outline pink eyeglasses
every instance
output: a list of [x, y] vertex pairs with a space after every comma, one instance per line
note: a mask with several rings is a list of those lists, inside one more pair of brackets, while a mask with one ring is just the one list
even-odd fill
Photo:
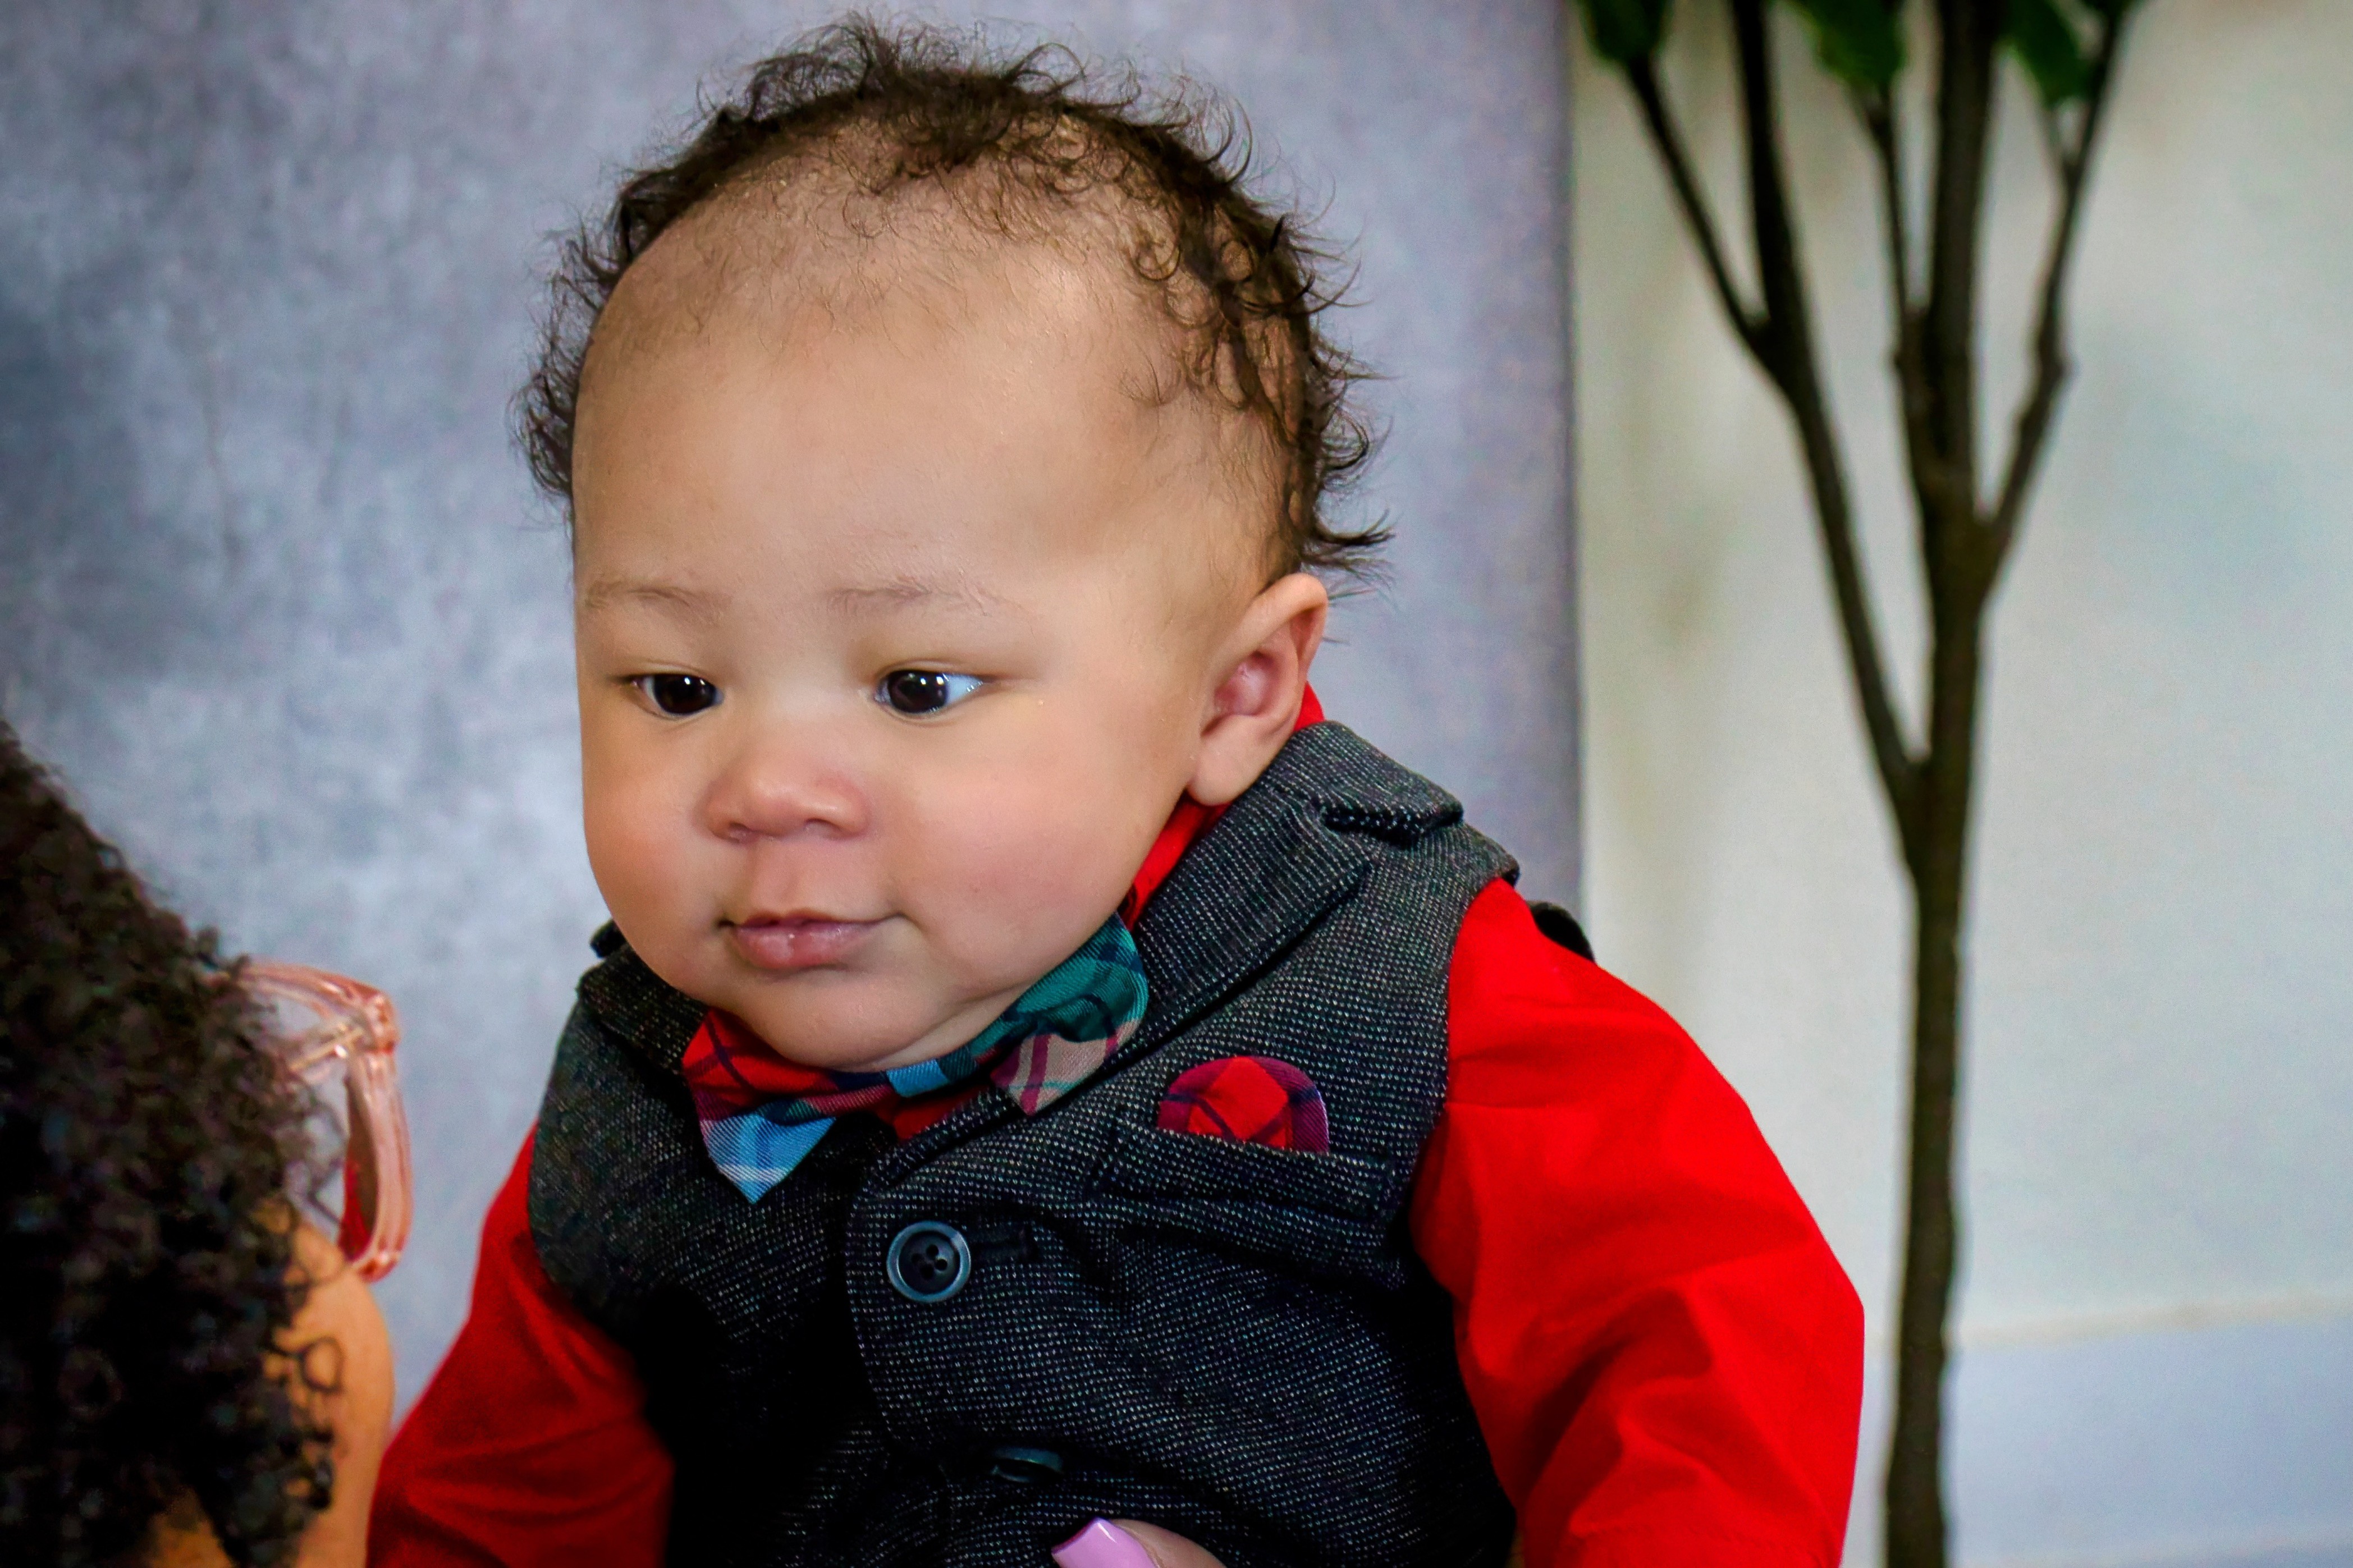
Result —
[[410, 1151], [394, 1058], [400, 1027], [391, 1001], [375, 988], [329, 972], [287, 963], [249, 961], [241, 971], [247, 990], [263, 1004], [264, 1017], [286, 1068], [308, 1091], [311, 1100], [311, 1140], [322, 1155], [339, 1153], [342, 1173], [340, 1206], [332, 1209], [311, 1194], [299, 1194], [306, 1207], [325, 1208], [337, 1231], [339, 1246], [363, 1281], [375, 1282], [393, 1270], [408, 1238], [411, 1215]]

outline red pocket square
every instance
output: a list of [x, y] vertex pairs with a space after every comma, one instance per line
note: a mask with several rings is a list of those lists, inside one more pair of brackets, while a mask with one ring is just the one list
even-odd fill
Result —
[[1310, 1152], [1328, 1152], [1330, 1145], [1324, 1103], [1314, 1082], [1298, 1068], [1275, 1058], [1244, 1055], [1209, 1060], [1187, 1069], [1176, 1079], [1159, 1103], [1156, 1125], [1163, 1131], [1198, 1134]]

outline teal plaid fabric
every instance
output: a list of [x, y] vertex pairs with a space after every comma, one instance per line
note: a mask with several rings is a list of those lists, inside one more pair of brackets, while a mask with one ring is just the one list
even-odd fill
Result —
[[709, 1152], [723, 1174], [754, 1202], [796, 1168], [840, 1114], [929, 1094], [972, 1079], [986, 1070], [1027, 1114], [1034, 1114], [1084, 1079], [1131, 1036], [1145, 1012], [1149, 993], [1137, 949], [1125, 925], [1114, 915], [1076, 952], [1042, 977], [975, 1038], [942, 1058], [876, 1073], [826, 1072], [786, 1063], [736, 1021], [716, 1011], [707, 1014], [681, 1062]]

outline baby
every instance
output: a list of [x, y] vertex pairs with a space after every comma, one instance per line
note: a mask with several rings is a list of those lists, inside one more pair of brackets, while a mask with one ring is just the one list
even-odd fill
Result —
[[1300, 229], [1251, 197], [1196, 114], [1095, 89], [1049, 55], [1002, 63], [934, 37], [847, 26], [763, 65], [675, 159], [632, 177], [558, 283], [562, 311], [524, 403], [531, 457], [572, 521], [586, 842], [609, 910], [533, 1134], [489, 1219], [470, 1323], [389, 1455], [374, 1524], [378, 1563], [1023, 1564], [1101, 1520], [1134, 1521], [1162, 1559], [1253, 1564], [1501, 1564], [1519, 1531], [1529, 1564], [1835, 1564], [1848, 1502], [1859, 1392], [1860, 1314], [1852, 1289], [1736, 1097], [1663, 1016], [1538, 929], [1504, 852], [1463, 824], [1456, 802], [1322, 716], [1306, 684], [1328, 615], [1326, 582], [1378, 542], [1327, 521], [1325, 496], [1365, 450]]

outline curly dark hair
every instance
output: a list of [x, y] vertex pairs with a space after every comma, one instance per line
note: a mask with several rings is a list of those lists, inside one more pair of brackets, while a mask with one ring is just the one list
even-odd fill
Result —
[[[330, 1500], [330, 1438], [289, 1396], [284, 1338], [309, 1289], [293, 1268], [286, 1180], [306, 1157], [302, 1105], [274, 1063], [251, 1004], [208, 933], [195, 934], [150, 899], [114, 849], [97, 837], [0, 721], [0, 1563], [119, 1563], [139, 1551], [157, 1517], [193, 1495], [233, 1562], [258, 1564], [291, 1561], [299, 1533]], [[299, 1354], [293, 1370], [317, 1387], [310, 1362]]]
[[706, 108], [691, 134], [662, 158], [625, 176], [607, 213], [583, 224], [563, 247], [538, 362], [517, 399], [518, 434], [536, 480], [570, 517], [575, 417], [589, 339], [623, 275], [672, 225], [754, 175], [793, 163], [822, 159], [851, 174], [866, 196], [882, 201], [918, 184], [985, 186], [984, 199], [960, 204], [959, 217], [1004, 230], [1108, 194], [1129, 221], [1128, 263], [1158, 294], [1191, 351], [1183, 368], [1194, 387], [1254, 417], [1278, 458], [1277, 510], [1269, 528], [1272, 568], [1364, 575], [1388, 537], [1385, 528], [1340, 529], [1326, 515], [1327, 504], [1368, 462], [1376, 438], [1349, 395], [1368, 372], [1328, 337], [1321, 323], [1338, 295], [1324, 276], [1335, 258], [1311, 237], [1301, 217], [1254, 191], [1248, 136], [1238, 113], [1197, 85], [1149, 91], [1133, 68], [1092, 70], [1068, 49], [1050, 46], [1008, 56], [979, 38], [911, 25], [887, 28], [856, 16], [816, 32], [754, 67], [734, 92]]

